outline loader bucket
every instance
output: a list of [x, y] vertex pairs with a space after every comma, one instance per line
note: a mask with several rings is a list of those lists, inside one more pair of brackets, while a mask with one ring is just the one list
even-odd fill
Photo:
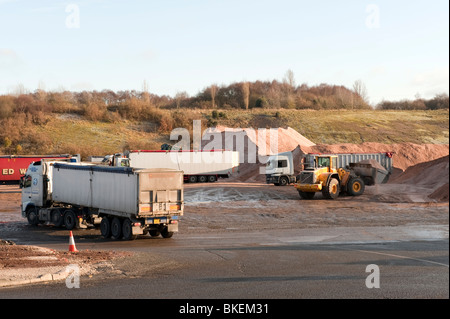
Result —
[[366, 185], [382, 184], [387, 183], [389, 179], [390, 173], [375, 160], [366, 160], [356, 163], [350, 163], [349, 165], [352, 170], [365, 181]]

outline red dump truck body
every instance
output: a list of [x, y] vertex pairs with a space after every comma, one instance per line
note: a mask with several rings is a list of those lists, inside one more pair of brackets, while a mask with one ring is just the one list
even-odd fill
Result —
[[44, 158], [49, 159], [55, 158], [56, 159], [67, 159], [72, 157], [67, 154], [62, 155], [42, 155], [44, 156], [36, 155], [25, 156], [7, 155], [0, 155], [0, 184], [10, 182], [16, 182], [20, 181], [21, 176], [25, 174], [29, 165], [33, 162], [39, 161]]

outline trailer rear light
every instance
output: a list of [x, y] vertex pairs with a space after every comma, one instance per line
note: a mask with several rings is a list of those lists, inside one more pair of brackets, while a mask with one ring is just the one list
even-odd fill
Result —
[[176, 220], [171, 220], [170, 224], [176, 224], [179, 222]]
[[136, 222], [132, 225], [136, 227], [141, 226], [141, 223], [140, 222]]
[[170, 205], [170, 208], [168, 209], [173, 210], [180, 210], [181, 208], [181, 206], [179, 205]]

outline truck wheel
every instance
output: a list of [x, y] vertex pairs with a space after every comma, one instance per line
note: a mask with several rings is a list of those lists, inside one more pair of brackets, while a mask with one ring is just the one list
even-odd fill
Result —
[[106, 217], [103, 217], [100, 225], [101, 235], [105, 238], [110, 238], [111, 236], [111, 222], [110, 218]]
[[197, 181], [197, 176], [193, 175], [190, 175], [188, 179], [189, 183], [196, 183]]
[[281, 186], [285, 186], [289, 184], [289, 181], [287, 177], [283, 176], [279, 179], [279, 185]]
[[39, 224], [39, 220], [38, 211], [36, 207], [35, 206], [31, 206], [26, 209], [26, 214], [28, 222], [30, 225], [35, 226]]
[[60, 210], [58, 209], [51, 211], [51, 222], [57, 227], [62, 227], [64, 223], [64, 219], [62, 214]]
[[161, 232], [162, 237], [165, 238], [171, 238], [173, 236], [174, 232], [169, 232], [167, 227], [164, 227]]
[[198, 179], [198, 180], [200, 183], [204, 183], [207, 182], [207, 176], [201, 175], [203, 176], [199, 176]]
[[130, 219], [125, 219], [123, 222], [122, 226], [123, 238], [126, 240], [135, 240], [137, 237], [137, 235], [133, 235], [132, 230], [132, 224]]
[[67, 230], [71, 230], [75, 228], [77, 221], [77, 217], [74, 212], [73, 210], [69, 209], [64, 212], [64, 224]]
[[331, 178], [331, 179], [327, 185], [322, 189], [322, 193], [325, 198], [328, 199], [336, 199], [339, 195], [340, 191], [339, 182], [336, 178]]
[[114, 217], [111, 224], [111, 235], [113, 239], [117, 240], [121, 238], [122, 236], [122, 224], [119, 218], [118, 217]]
[[161, 235], [159, 234], [161, 234], [159, 230], [156, 230], [154, 229], [149, 231], [151, 237], [157, 237]]
[[315, 192], [307, 192], [299, 191], [299, 194], [302, 199], [309, 200], [313, 199], [314, 195], [315, 197]]
[[365, 189], [365, 184], [363, 180], [361, 178], [357, 177], [355, 178], [351, 178], [348, 182], [347, 187], [347, 191], [350, 195], [355, 196], [359, 196], [363, 194]]
[[208, 178], [208, 182], [215, 182], [217, 179], [215, 175], [209, 175]]

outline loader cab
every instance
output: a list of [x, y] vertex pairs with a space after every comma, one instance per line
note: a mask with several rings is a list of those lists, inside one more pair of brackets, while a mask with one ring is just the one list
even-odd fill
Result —
[[330, 167], [330, 158], [328, 157], [318, 157], [317, 162], [317, 164], [318, 168], [329, 167]]
[[309, 158], [309, 161], [306, 167], [307, 168], [316, 170], [320, 170], [326, 172], [336, 172], [337, 170], [338, 165], [337, 160], [337, 156], [323, 155], [318, 155], [313, 158]]
[[331, 172], [336, 170], [337, 168], [337, 156], [318, 156], [317, 159], [317, 167], [320, 168], [328, 168], [328, 171]]

